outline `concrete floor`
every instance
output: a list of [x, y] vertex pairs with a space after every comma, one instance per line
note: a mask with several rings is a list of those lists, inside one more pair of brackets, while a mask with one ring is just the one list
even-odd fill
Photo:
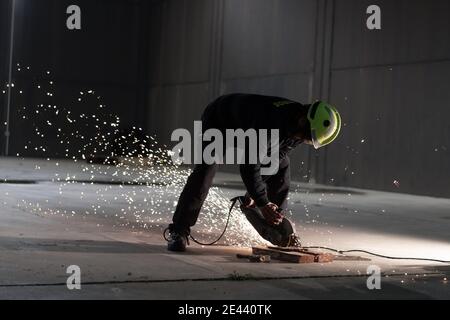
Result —
[[[236, 253], [249, 252], [248, 244], [261, 242], [237, 210], [233, 212], [232, 223], [225, 239], [226, 243], [242, 246], [203, 247], [191, 244], [188, 252], [181, 254], [167, 253], [161, 233], [168, 222], [180, 187], [166, 183], [155, 183], [150, 186], [116, 184], [121, 180], [136, 181], [137, 172], [125, 175], [116, 168], [98, 167], [68, 161], [22, 160], [3, 158], [0, 162], [0, 190], [3, 204], [0, 213], [0, 298], [5, 299], [317, 299], [450, 299], [448, 279], [450, 275], [450, 264], [403, 260], [392, 260], [370, 257], [371, 261], [337, 261], [326, 264], [298, 264], [282, 263], [256, 264], [236, 259]], [[324, 245], [342, 249], [364, 249], [390, 255], [422, 257], [450, 260], [450, 200], [445, 199], [294, 183], [290, 200], [291, 218], [295, 223], [304, 245]], [[211, 239], [221, 231], [228, 207], [227, 198], [243, 192], [237, 176], [230, 174], [219, 174], [216, 180], [217, 187], [213, 192], [194, 232], [201, 239]], [[381, 290], [368, 290], [366, 283], [367, 279], [366, 270], [369, 265], [380, 266], [382, 273]], [[81, 290], [68, 290], [66, 268], [70, 265], [78, 265], [81, 270]]]

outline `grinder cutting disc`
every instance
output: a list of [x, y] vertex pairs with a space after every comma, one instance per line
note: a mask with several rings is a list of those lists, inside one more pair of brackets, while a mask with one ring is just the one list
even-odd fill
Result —
[[242, 205], [244, 202], [244, 197], [239, 197], [239, 201], [241, 204], [240, 209], [245, 215], [247, 219], [261, 236], [266, 240], [277, 246], [281, 246], [283, 247], [288, 245], [290, 241], [291, 237], [295, 232], [293, 227], [291, 223], [287, 218], [283, 218], [282, 222], [277, 225], [270, 224], [263, 216], [260, 210], [256, 207], [253, 208]]

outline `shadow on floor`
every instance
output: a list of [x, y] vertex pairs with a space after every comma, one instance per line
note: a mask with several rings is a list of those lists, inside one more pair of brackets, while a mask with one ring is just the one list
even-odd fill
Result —
[[175, 253], [167, 251], [167, 247], [165, 243], [161, 244], [135, 243], [116, 241], [86, 240], [45, 239], [37, 238], [13, 237], [0, 237], [0, 250], [25, 251], [70, 252], [104, 253], [151, 254], [170, 254], [193, 255], [234, 255], [238, 252], [245, 252], [246, 248], [240, 248], [221, 246], [201, 247], [193, 246], [189, 247], [188, 251], [183, 253]]
[[12, 237], [0, 237], [0, 248], [4, 250], [25, 251], [43, 251], [66, 252], [106, 253], [159, 253], [165, 251], [166, 247], [161, 245], [156, 245], [141, 243], [134, 243], [115, 241], [82, 240], [47, 239], [35, 238]]

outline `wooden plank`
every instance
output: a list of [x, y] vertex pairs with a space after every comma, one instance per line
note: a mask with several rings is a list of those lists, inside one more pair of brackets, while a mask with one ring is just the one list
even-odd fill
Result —
[[[312, 253], [321, 255], [317, 262], [323, 262], [340, 261], [371, 261], [371, 259], [369, 258], [359, 256], [339, 254], [324, 253], [322, 252], [313, 251], [309, 249], [304, 249], [300, 247], [286, 247], [268, 246], [268, 248], [278, 250], [289, 252]], [[332, 261], [328, 261], [331, 257]]]
[[318, 263], [324, 263], [333, 262], [334, 260], [334, 255], [329, 253], [314, 253], [314, 261]]
[[359, 256], [343, 255], [336, 255], [335, 257], [334, 255], [334, 260], [339, 261], [371, 261], [371, 259], [364, 257]]
[[320, 252], [312, 251], [308, 249], [303, 249], [300, 247], [279, 247], [269, 246], [268, 248], [270, 249], [277, 250], [285, 252], [297, 252], [303, 254], [309, 255], [313, 255], [314, 257], [314, 262], [320, 263], [324, 263], [331, 262], [334, 260], [334, 255], [329, 253], [324, 253]]
[[252, 252], [256, 255], [269, 255], [273, 259], [289, 262], [296, 263], [314, 263], [314, 259], [315, 259], [314, 255], [300, 253], [298, 252], [287, 252], [274, 249], [269, 249], [271, 248], [258, 246], [256, 247], [252, 247]]
[[247, 259], [251, 262], [261, 262], [266, 263], [270, 262], [271, 258], [270, 255], [256, 255], [254, 254], [250, 255], [240, 254], [236, 254], [237, 258], [243, 259]]

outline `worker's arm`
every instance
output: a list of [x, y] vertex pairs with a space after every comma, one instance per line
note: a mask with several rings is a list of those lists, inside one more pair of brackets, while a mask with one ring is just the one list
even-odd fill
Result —
[[[266, 185], [262, 178], [261, 173], [261, 164], [257, 163], [258, 164], [240, 164], [240, 173], [245, 186], [249, 195], [255, 202], [258, 207], [263, 207], [269, 203], [269, 200], [267, 194]], [[289, 166], [289, 161], [285, 161], [290, 151], [302, 142], [298, 139], [286, 139], [282, 144], [278, 151], [279, 153], [279, 163], [287, 163], [287, 166]]]
[[262, 178], [260, 171], [260, 164], [240, 164], [240, 171], [241, 177], [249, 195], [255, 202], [258, 207], [262, 207], [269, 203], [269, 199], [268, 198], [266, 189], [266, 185]]
[[260, 208], [261, 212], [267, 221], [272, 224], [277, 225], [281, 222], [283, 218], [282, 214], [278, 211], [279, 209], [277, 205], [269, 201], [266, 189], [266, 185], [261, 176], [260, 171], [260, 164], [254, 164], [250, 165], [242, 164], [240, 167], [241, 176], [249, 194], [259, 208]]

